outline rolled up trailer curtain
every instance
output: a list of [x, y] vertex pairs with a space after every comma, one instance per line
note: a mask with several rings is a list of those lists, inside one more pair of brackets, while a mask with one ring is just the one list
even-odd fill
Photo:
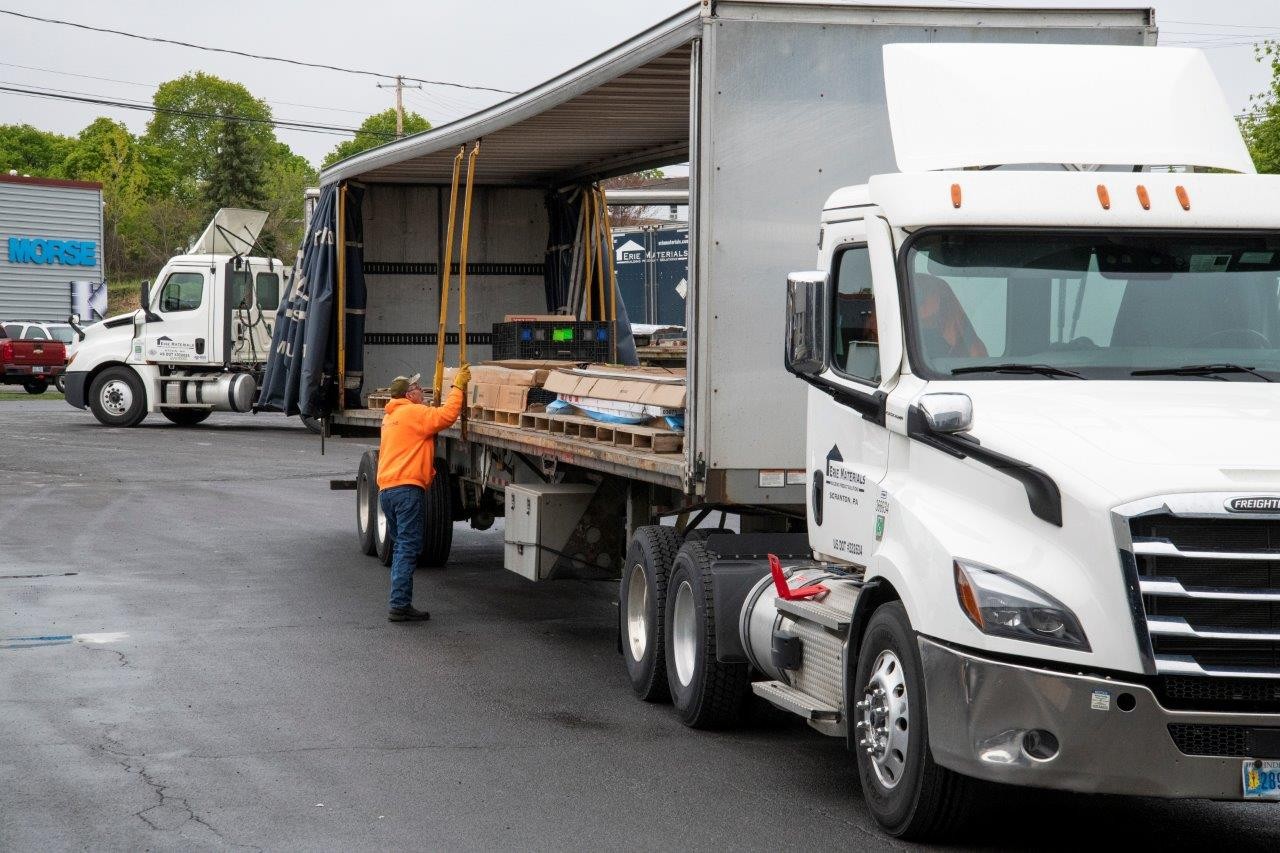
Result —
[[[271, 348], [255, 410], [280, 411], [290, 415], [323, 417], [338, 408], [338, 326], [335, 308], [339, 295], [337, 234], [339, 199], [343, 196], [337, 183], [323, 187], [276, 318]], [[366, 293], [363, 270], [362, 187], [347, 183], [343, 215], [345, 235], [343, 289], [345, 293], [345, 407], [359, 407], [363, 375], [363, 339]]]
[[544, 268], [544, 283], [548, 311], [584, 319], [595, 285], [586, 280], [588, 267], [593, 267], [593, 283], [596, 276], [604, 275], [615, 295], [610, 304], [616, 305], [614, 332], [618, 363], [630, 365], [638, 364], [635, 342], [625, 304], [617, 285], [616, 277], [607, 274], [614, 261], [612, 239], [607, 239], [601, 256], [608, 266], [602, 271], [599, 264], [589, 264], [586, 257], [590, 231], [585, 200], [588, 194], [599, 189], [595, 184], [585, 184], [568, 189], [549, 192], [545, 198], [550, 226]]

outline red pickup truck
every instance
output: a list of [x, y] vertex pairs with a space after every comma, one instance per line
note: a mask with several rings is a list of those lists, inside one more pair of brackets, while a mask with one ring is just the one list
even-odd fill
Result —
[[[65, 346], [62, 342], [51, 338], [42, 330], [32, 324], [0, 323], [0, 385], [22, 385], [27, 392], [34, 395], [44, 393], [48, 387], [64, 370], [67, 358]], [[23, 331], [32, 327], [38, 331], [34, 332]]]

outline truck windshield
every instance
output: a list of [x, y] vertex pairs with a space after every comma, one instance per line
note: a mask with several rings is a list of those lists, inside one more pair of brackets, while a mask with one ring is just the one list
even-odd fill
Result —
[[917, 373], [929, 379], [947, 378], [1058, 381], [1101, 379], [1259, 381], [1280, 379], [1280, 235], [1141, 231], [1093, 233], [925, 232], [910, 242], [906, 257], [912, 364]]

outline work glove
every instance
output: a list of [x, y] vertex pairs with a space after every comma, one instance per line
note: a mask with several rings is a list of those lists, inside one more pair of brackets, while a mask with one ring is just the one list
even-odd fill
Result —
[[469, 367], [469, 365], [463, 364], [456, 373], [453, 383], [454, 386], [465, 393], [471, 377]]

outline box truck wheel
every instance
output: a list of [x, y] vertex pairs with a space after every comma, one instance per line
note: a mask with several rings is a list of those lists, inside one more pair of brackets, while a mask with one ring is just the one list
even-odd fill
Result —
[[118, 427], [132, 427], [142, 422], [147, 413], [145, 389], [140, 379], [132, 369], [122, 366], [106, 368], [95, 377], [90, 388], [89, 401], [91, 411], [103, 425]]
[[860, 646], [855, 682], [849, 697], [856, 702], [850, 721], [857, 729], [856, 760], [867, 807], [881, 828], [890, 835], [911, 840], [942, 838], [957, 829], [966, 819], [977, 782], [936, 765], [930, 754], [922, 669], [915, 635], [902, 603], [894, 601], [878, 607], [869, 621]]
[[666, 701], [669, 697], [667, 684], [663, 621], [665, 617], [668, 578], [679, 544], [679, 538], [674, 528], [661, 526], [645, 526], [637, 528], [628, 550], [619, 592], [619, 609], [621, 649], [633, 690], [640, 699], [651, 702]]
[[426, 493], [424, 502], [423, 549], [419, 556], [418, 565], [429, 567], [443, 567], [447, 562], [451, 549], [454, 522], [452, 503], [452, 476], [449, 472], [446, 460], [437, 457], [434, 462], [435, 475]]
[[161, 412], [163, 416], [176, 425], [181, 426], [194, 426], [204, 421], [212, 414], [212, 410], [204, 409], [168, 408], [162, 407]]
[[360, 549], [363, 554], [373, 556], [378, 554], [378, 545], [375, 534], [378, 509], [377, 465], [378, 451], [371, 449], [365, 451], [361, 458], [358, 469], [356, 495], [357, 530]]
[[665, 622], [667, 630], [666, 655], [667, 680], [673, 703], [682, 721], [692, 728], [722, 728], [734, 724], [739, 717], [750, 688], [750, 670], [746, 663], [726, 663], [716, 660], [716, 621], [718, 617], [736, 622], [738, 614], [716, 614], [711, 575], [712, 557], [705, 541], [695, 539], [684, 544], [677, 553], [668, 583]]

